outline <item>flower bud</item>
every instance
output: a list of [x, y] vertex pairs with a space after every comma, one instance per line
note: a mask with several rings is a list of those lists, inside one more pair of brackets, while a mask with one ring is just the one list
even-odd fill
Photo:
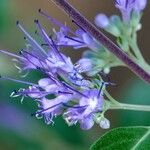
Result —
[[109, 24], [109, 20], [107, 16], [104, 14], [98, 14], [95, 18], [95, 23], [98, 27], [103, 28], [107, 28]]
[[107, 119], [103, 117], [102, 119], [101, 117], [101, 120], [99, 124], [102, 129], [106, 129], [110, 128], [110, 121]]

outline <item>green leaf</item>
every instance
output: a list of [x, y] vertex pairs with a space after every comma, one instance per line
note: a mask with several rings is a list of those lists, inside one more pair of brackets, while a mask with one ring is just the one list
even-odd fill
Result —
[[97, 141], [91, 146], [90, 150], [146, 150], [150, 149], [150, 127], [126, 127], [122, 128], [117, 128], [112, 130], [108, 132]]

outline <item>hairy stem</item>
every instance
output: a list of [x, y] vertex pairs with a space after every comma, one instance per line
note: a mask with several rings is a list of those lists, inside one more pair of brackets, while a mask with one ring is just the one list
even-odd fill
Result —
[[150, 74], [147, 72], [130, 58], [128, 55], [108, 38], [95, 26], [91, 23], [78, 11], [65, 0], [50, 0], [52, 1], [58, 6], [62, 8], [74, 21], [86, 31], [90, 34], [98, 41], [102, 44], [111, 52], [119, 59], [129, 68], [136, 74], [145, 81], [149, 83], [150, 83]]

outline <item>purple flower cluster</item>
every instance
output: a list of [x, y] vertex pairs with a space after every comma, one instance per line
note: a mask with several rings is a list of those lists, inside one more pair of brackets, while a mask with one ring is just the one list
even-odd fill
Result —
[[20, 64], [17, 68], [19, 68], [20, 72], [23, 72], [35, 70], [42, 72], [45, 77], [39, 80], [37, 84], [25, 81], [22, 81], [6, 77], [1, 76], [1, 79], [13, 81], [23, 83], [29, 86], [28, 88], [16, 90], [12, 92], [11, 97], [16, 97], [21, 96], [22, 100], [26, 97], [30, 97], [35, 100], [38, 104], [39, 110], [32, 115], [34, 115], [39, 118], [43, 117], [46, 123], [49, 124], [53, 123], [53, 118], [62, 114], [68, 125], [73, 125], [77, 123], [80, 123], [81, 128], [87, 130], [91, 128], [94, 124], [95, 118], [95, 114], [103, 112], [103, 87], [107, 84], [104, 82], [102, 82], [98, 85], [91, 80], [85, 79], [85, 73], [91, 69], [92, 65], [89, 58], [85, 58], [81, 59], [76, 63], [74, 65], [70, 58], [64, 55], [60, 50], [62, 47], [69, 46], [75, 48], [87, 47], [93, 49], [98, 49], [100, 45], [95, 39], [85, 32], [82, 28], [78, 29], [75, 33], [70, 29], [51, 17], [46, 15], [45, 13], [40, 10], [40, 13], [48, 18], [51, 22], [60, 27], [60, 29], [57, 33], [55, 30], [53, 36], [48, 35], [44, 29], [41, 25], [38, 20], [35, 20], [35, 23], [38, 29], [38, 34], [42, 39], [43, 45], [39, 44], [36, 40], [31, 37], [17, 20], [17, 25], [22, 32], [24, 33], [25, 39], [27, 43], [27, 47], [19, 52], [19, 55], [14, 54], [1, 50], [0, 52], [14, 57], [16, 62]]
[[138, 14], [146, 7], [147, 1], [148, 0], [115, 0], [115, 4], [117, 8], [121, 11], [123, 18], [124, 21], [127, 22], [130, 20], [131, 14], [132, 12], [136, 12]]
[[[120, 11], [122, 15], [122, 18], [124, 23], [127, 23], [132, 20], [133, 14], [135, 15], [135, 18], [140, 20], [141, 16], [141, 12], [145, 9], [147, 2], [147, 0], [115, 0], [115, 4], [116, 8], [118, 8]], [[117, 28], [120, 28], [120, 21], [122, 20], [118, 20], [117, 16], [113, 15], [110, 18], [108, 17], [104, 14], [101, 13], [99, 14], [95, 17], [95, 23], [98, 27], [103, 28], [107, 30], [111, 33], [112, 31], [113, 35], [118, 36], [120, 34]], [[114, 26], [115, 25], [117, 26]]]

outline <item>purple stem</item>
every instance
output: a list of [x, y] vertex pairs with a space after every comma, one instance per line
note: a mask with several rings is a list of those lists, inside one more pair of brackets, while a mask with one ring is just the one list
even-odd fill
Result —
[[76, 22], [85, 30], [89, 33], [98, 41], [102, 44], [112, 53], [125, 64], [130, 69], [137, 75], [145, 81], [149, 83], [150, 85], [150, 74], [147, 72], [136, 63], [120, 48], [107, 37], [93, 24], [86, 19], [81, 13], [72, 6], [65, 0], [50, 0], [52, 1], [58, 6], [61, 8]]

